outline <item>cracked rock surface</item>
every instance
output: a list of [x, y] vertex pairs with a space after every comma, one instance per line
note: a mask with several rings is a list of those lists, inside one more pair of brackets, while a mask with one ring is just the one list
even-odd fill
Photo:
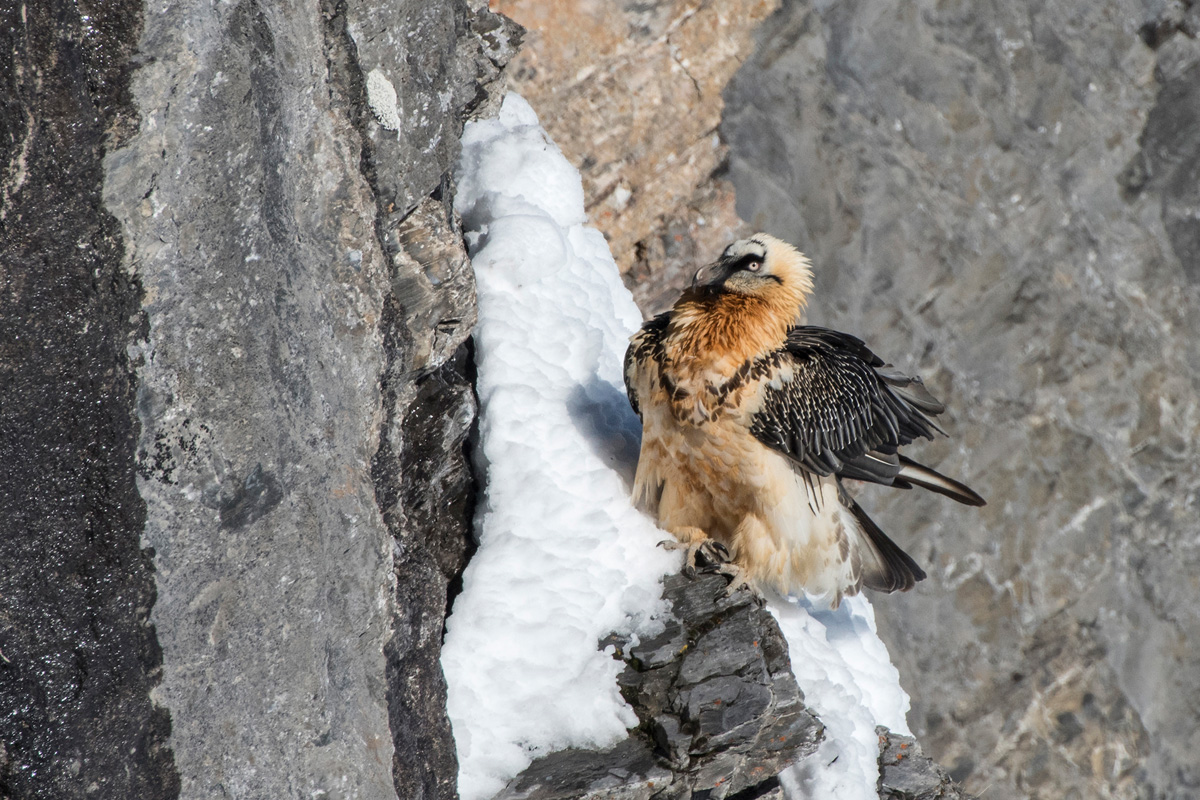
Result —
[[791, 671], [787, 647], [771, 615], [743, 591], [724, 598], [725, 578], [712, 575], [691, 579], [675, 574], [664, 581], [664, 596], [673, 607], [663, 632], [651, 639], [621, 646], [618, 652], [628, 665], [618, 680], [624, 696], [636, 712], [642, 725], [617, 747], [603, 752], [568, 750], [539, 759], [509, 784], [500, 797], [544, 800], [574, 798], [613, 798], [760, 797], [778, 788], [777, 772], [814, 752], [822, 737], [822, 726], [807, 709]]
[[[481, 3], [329, 0], [94, 4], [55, 1], [4, 5], [0, 164], [0, 422], [0, 518], [0, 796], [18, 798], [147, 797], [454, 797], [455, 761], [438, 661], [445, 607], [467, 553], [473, 488], [464, 452], [475, 409], [466, 343], [475, 315], [472, 277], [450, 204], [449, 179], [464, 119], [494, 107], [518, 30]], [[391, 114], [377, 114], [368, 93], [390, 82]]]

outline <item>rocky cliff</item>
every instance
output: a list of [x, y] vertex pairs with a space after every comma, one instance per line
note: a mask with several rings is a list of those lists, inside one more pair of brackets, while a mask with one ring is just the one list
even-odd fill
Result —
[[[517, 33], [503, 18], [465, 0], [285, 4], [248, 0], [233, 5], [47, 2], [3, 7], [0, 130], [0, 691], [0, 795], [21, 798], [251, 796], [453, 797], [455, 764], [437, 659], [448, 598], [468, 553], [473, 495], [465, 441], [474, 415], [469, 344], [474, 290], [446, 183], [464, 118], [491, 108]], [[863, 501], [931, 573], [915, 593], [877, 603], [880, 625], [915, 702], [910, 721], [925, 747], [971, 789], [1015, 797], [1189, 797], [1199, 789], [1192, 708], [1198, 700], [1195, 522], [1200, 486], [1199, 284], [1200, 5], [1184, 1], [916, 5], [651, 2], [618, 7], [513, 2], [498, 4], [534, 30], [516, 79], [583, 174], [590, 207], [647, 311], [662, 305], [695, 265], [752, 225], [796, 242], [815, 258], [819, 293], [812, 320], [862, 334], [884, 355], [920, 372], [953, 409], [952, 438], [925, 447], [928, 460], [976, 484], [992, 502], [979, 518], [915, 495], [865, 494]], [[645, 723], [619, 754], [625, 785], [593, 754], [559, 756], [564, 783], [526, 775], [509, 788], [517, 796], [564, 796], [657, 780], [666, 793], [706, 792], [707, 725], [719, 717], [752, 769], [764, 687], [775, 705], [792, 703], [771, 654], [705, 677], [734, 681], [745, 705], [718, 715], [672, 658], [654, 666], [631, 648], [625, 684]], [[956, 791], [913, 741], [881, 732], [882, 797], [950, 797]], [[778, 795], [779, 786], [759, 779], [738, 783], [742, 797]], [[725, 622], [680, 620], [689, 643]]]
[[[19, 798], [253, 796], [454, 797], [456, 765], [438, 659], [445, 611], [468, 553], [474, 492], [465, 442], [475, 414], [469, 334], [474, 321], [474, 285], [450, 202], [449, 175], [464, 118], [491, 110], [518, 33], [504, 18], [467, 3], [322, 3], [296, 8], [246, 1], [215, 11], [185, 2], [148, 12], [140, 6], [8, 8], [1, 219], [5, 294], [1, 310], [3, 582], [0, 591], [0, 795]], [[621, 769], [672, 796], [779, 794], [777, 770], [810, 752], [821, 728], [802, 704], [774, 621], [741, 597], [713, 604], [714, 582], [676, 579], [669, 588], [680, 616], [661, 641], [628, 648], [625, 692], [644, 718], [644, 731], [613, 753], [552, 757], [577, 794], [583, 777]], [[652, 103], [630, 118], [649, 128], [638, 144], [611, 143], [605, 161], [633, 175], [651, 166], [675, 205], [615, 193], [634, 233], [648, 221], [701, 240], [732, 212], [729, 187], [696, 190], [723, 152], [711, 137], [719, 116], [709, 113], [664, 146], [649, 133], [659, 119]], [[699, 95], [715, 97], [733, 70], [725, 65], [713, 77], [687, 68], [696, 53], [723, 42], [725, 20], [706, 11], [695, 18], [652, 20], [645, 32]], [[638, 240], [638, 269], [658, 275], [692, 251], [665, 235]], [[681, 141], [691, 166], [680, 181], [669, 166]], [[749, 29], [743, 21], [736, 47], [746, 48]]]
[[489, 108], [517, 33], [506, 20], [465, 1], [281, 4], [248, 0], [226, 4], [6, 4], [0, 239], [2, 258], [0, 561], [0, 795], [8, 797], [451, 797], [456, 766], [437, 659], [448, 592], [466, 557], [473, 490], [463, 447], [474, 414], [466, 340], [473, 321], [473, 284], [445, 184], [465, 117]]

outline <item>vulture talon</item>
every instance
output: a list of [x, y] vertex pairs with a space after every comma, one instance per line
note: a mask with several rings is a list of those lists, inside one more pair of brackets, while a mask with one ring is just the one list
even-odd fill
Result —
[[730, 563], [731, 559], [729, 551], [722, 543], [706, 538], [686, 544], [675, 540], [663, 540], [657, 545], [669, 551], [686, 550], [682, 572], [686, 576], [690, 578], [696, 577], [697, 572], [706, 573], [719, 570], [719, 566]]

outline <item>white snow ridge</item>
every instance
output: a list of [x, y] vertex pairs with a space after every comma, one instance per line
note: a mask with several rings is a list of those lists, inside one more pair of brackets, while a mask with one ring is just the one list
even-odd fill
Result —
[[481, 449], [486, 468], [486, 493], [477, 523], [479, 549], [466, 568], [463, 588], [450, 615], [442, 662], [448, 685], [448, 708], [460, 759], [459, 790], [463, 800], [491, 797], [538, 755], [568, 747], [604, 748], [620, 741], [638, 720], [616, 689], [621, 663], [596, 647], [612, 631], [648, 633], [662, 605], [660, 577], [678, 568], [679, 559], [655, 546], [664, 535], [628, 501], [640, 430], [623, 391], [622, 360], [629, 336], [641, 325], [641, 315], [620, 279], [602, 234], [585, 226], [581, 178], [539, 127], [535, 113], [521, 97], [509, 94], [497, 120], [470, 123], [465, 130], [455, 203], [467, 227], [478, 284], [479, 320], [476, 332]]
[[[622, 664], [596, 645], [613, 631], [642, 637], [654, 633], [662, 607], [660, 578], [679, 567], [680, 558], [655, 547], [667, 535], [630, 505], [630, 490], [641, 428], [625, 397], [621, 369], [628, 338], [643, 321], [599, 232], [586, 226], [581, 178], [540, 127], [532, 108], [517, 95], [509, 94], [497, 119], [469, 123], [464, 132], [455, 206], [463, 217], [478, 283], [479, 321], [475, 336], [481, 409], [479, 457], [486, 471], [486, 490], [476, 522], [479, 549], [467, 567], [448, 625], [442, 660], [448, 687], [448, 708], [459, 755], [461, 800], [482, 800], [496, 794], [537, 756], [568, 747], [605, 748], [622, 740], [638, 720], [616, 689]], [[794, 672], [808, 703], [826, 724], [828, 740], [807, 765], [785, 772], [784, 785], [790, 797], [876, 798], [877, 723], [905, 733], [908, 702], [875, 628], [870, 603], [856, 596], [835, 612], [813, 610], [807, 600], [770, 604], [789, 643]]]

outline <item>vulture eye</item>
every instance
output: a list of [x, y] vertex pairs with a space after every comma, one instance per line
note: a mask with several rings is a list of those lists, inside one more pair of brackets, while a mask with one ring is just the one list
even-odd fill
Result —
[[760, 270], [764, 260], [763, 256], [756, 254], [750, 254], [744, 256], [739, 259], [736, 265], [737, 269], [746, 270], [756, 272]]

